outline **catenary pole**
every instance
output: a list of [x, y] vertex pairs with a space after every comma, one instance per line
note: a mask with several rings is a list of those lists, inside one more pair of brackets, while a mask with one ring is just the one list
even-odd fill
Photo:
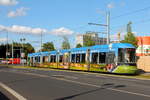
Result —
[[108, 10], [107, 15], [107, 44], [110, 44], [110, 12]]

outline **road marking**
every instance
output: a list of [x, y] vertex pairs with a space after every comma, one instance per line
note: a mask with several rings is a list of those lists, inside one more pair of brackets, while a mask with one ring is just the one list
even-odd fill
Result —
[[[80, 82], [66, 79], [62, 78], [55, 77], [51, 76], [43, 75], [32, 73], [19, 73], [22, 74], [31, 75], [41, 77], [45, 77], [59, 80], [70, 82], [82, 85], [85, 85], [95, 87], [100, 88], [102, 87], [97, 85], [86, 83]], [[123, 93], [131, 94], [139, 96], [147, 97], [150, 98], [150, 95], [143, 94], [139, 93], [132, 92], [124, 90], [117, 89], [111, 88], [107, 88], [105, 89], [116, 91]], [[25, 99], [21, 99], [22, 100], [27, 100]], [[12, 73], [16, 73], [18, 72], [14, 72]], [[57, 76], [58, 76], [58, 75], [57, 74]], [[59, 76], [60, 76], [60, 75], [59, 74]], [[19, 99], [19, 100], [20, 100], [20, 99]]]
[[120, 92], [125, 93], [136, 95], [146, 97], [150, 98], [150, 95], [147, 95], [139, 93], [131, 92], [123, 90], [115, 89], [111, 88], [107, 88], [107, 89]]
[[26, 72], [28, 73], [23, 73], [23, 74], [36, 76], [41, 77], [43, 77], [46, 78], [50, 76], [38, 74], [32, 73]]
[[78, 77], [73, 76], [61, 75], [52, 75], [52, 77], [61, 77], [73, 79], [78, 79]]
[[[111, 88], [106, 88], [106, 89], [115, 91], [128, 94], [133, 94], [134, 95], [146, 97], [150, 98], [150, 95], [143, 94], [139, 93], [132, 92], [124, 90], [117, 89]], [[96, 85], [92, 84], [79, 82], [71, 80], [60, 78], [51, 77], [57, 79], [57, 80], [61, 80], [74, 83], [82, 85], [85, 85], [94, 87], [101, 88], [101, 86]]]
[[25, 98], [14, 90], [10, 88], [4, 84], [0, 82], [0, 86], [6, 90], [11, 94], [17, 98], [19, 100], [28, 100]]
[[98, 75], [102, 76], [100, 75], [104, 76], [113, 77], [118, 77], [127, 79], [131, 79], [144, 80], [150, 80], [150, 79], [143, 78], [139, 78], [124, 76], [119, 76], [111, 74], [95, 73], [85, 72], [80, 71], [66, 70], [57, 69], [47, 68], [48, 69], [44, 68], [40, 68], [36, 67], [38, 68], [23, 67], [20, 67], [16, 66], [18, 67], [12, 66], [10, 66], [10, 68], [19, 69], [19, 68], [22, 69], [20, 68], [25, 69], [32, 69], [37, 70], [50, 71], [58, 71], [71, 72], [76, 73], [89, 74]]
[[91, 84], [79, 82], [75, 81], [62, 78], [50, 77], [51, 78], [64, 81], [75, 83], [83, 85], [86, 85], [99, 88], [102, 86], [99, 86]]

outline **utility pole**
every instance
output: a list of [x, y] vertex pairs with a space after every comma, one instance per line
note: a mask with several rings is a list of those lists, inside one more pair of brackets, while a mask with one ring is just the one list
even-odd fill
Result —
[[25, 38], [21, 38], [20, 40], [22, 45], [22, 51], [21, 49], [22, 53], [21, 51], [21, 56], [23, 63], [22, 61], [23, 65], [24, 66], [25, 61], [24, 63], [25, 58], [24, 60], [25, 55], [24, 42], [27, 40]]
[[7, 62], [6, 63], [8, 64], [8, 31], [6, 31], [7, 42], [6, 45], [6, 60]]
[[90, 25], [102, 26], [106, 27], [107, 31], [105, 32], [98, 32], [101, 33], [106, 33], [107, 35], [107, 44], [110, 44], [110, 12], [107, 12], [106, 20], [106, 24], [102, 24], [92, 23], [87, 23]]
[[12, 43], [12, 65], [13, 63], [14, 59], [14, 55], [13, 44], [13, 40]]
[[110, 44], [110, 12], [108, 10], [107, 15], [107, 44]]

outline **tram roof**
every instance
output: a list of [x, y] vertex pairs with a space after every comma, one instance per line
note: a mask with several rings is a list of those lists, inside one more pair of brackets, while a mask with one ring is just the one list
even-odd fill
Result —
[[28, 54], [29, 57], [36, 56], [40, 56], [41, 55], [45, 56], [52, 55], [56, 55], [58, 51], [61, 55], [62, 54], [66, 53], [70, 51], [72, 54], [77, 53], [86, 53], [87, 49], [90, 49], [92, 53], [93, 52], [109, 52], [110, 50], [115, 51], [119, 48], [135, 48], [132, 44], [126, 43], [113, 43], [109, 45], [105, 44], [107, 45], [98, 45], [87, 47], [75, 48], [69, 49], [65, 49], [54, 51], [50, 51], [40, 52]]
[[135, 46], [131, 45], [133, 44], [125, 43], [113, 43], [112, 46], [112, 48], [135, 48]]

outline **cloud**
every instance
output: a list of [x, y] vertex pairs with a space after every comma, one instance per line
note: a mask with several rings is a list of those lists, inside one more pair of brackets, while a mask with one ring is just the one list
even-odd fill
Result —
[[26, 33], [31, 34], [38, 35], [42, 33], [46, 33], [46, 29], [38, 28], [33, 28], [25, 26], [14, 25], [12, 26], [8, 28], [7, 28], [9, 32], [18, 33]]
[[5, 31], [14, 33], [18, 33], [18, 34], [22, 33], [27, 34], [40, 35], [41, 33], [45, 34], [46, 33], [56, 35], [62, 36], [66, 35], [70, 35], [74, 33], [72, 30], [62, 27], [61, 28], [49, 30], [41, 28], [34, 28], [26, 26], [14, 25], [10, 26], [10, 27], [2, 25], [0, 25], [0, 31]]
[[7, 6], [14, 5], [18, 4], [18, 1], [16, 0], [0, 0], [0, 5]]
[[115, 8], [115, 4], [112, 2], [107, 4], [107, 8], [111, 9], [114, 8]]
[[0, 38], [0, 42], [4, 42], [7, 41], [7, 38]]
[[55, 29], [54, 28], [51, 32], [50, 30], [50, 34], [59, 35], [59, 36], [70, 35], [74, 33], [72, 30], [62, 27], [61, 28]]
[[30, 8], [21, 7], [21, 8], [16, 9], [16, 11], [9, 11], [7, 15], [9, 17], [15, 17], [20, 16], [24, 16], [28, 13], [25, 12]]
[[4, 31], [7, 30], [7, 27], [6, 27], [2, 25], [0, 25], [0, 31]]
[[31, 34], [38, 35], [42, 33], [46, 33], [48, 31], [46, 29], [38, 28], [33, 28], [25, 26], [13, 25], [10, 27], [5, 26], [1, 25], [0, 26], [0, 31], [5, 31], [15, 33], [19, 33], [17, 34], [22, 33]]

